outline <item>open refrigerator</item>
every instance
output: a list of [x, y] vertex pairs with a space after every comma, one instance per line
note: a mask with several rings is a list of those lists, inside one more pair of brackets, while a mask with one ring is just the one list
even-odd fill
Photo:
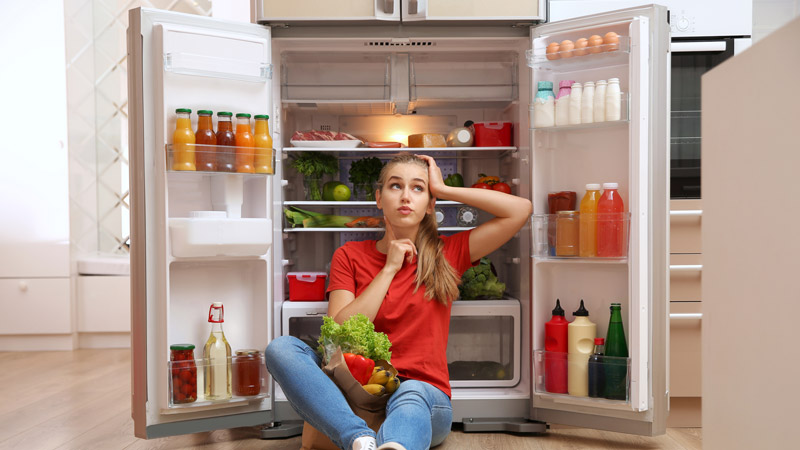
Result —
[[[379, 239], [381, 228], [291, 228], [284, 218], [284, 208], [294, 206], [319, 212], [356, 216], [378, 215], [374, 202], [359, 199], [342, 202], [305, 200], [302, 177], [289, 164], [299, 153], [323, 151], [338, 158], [339, 172], [330, 178], [346, 183], [350, 164], [371, 155], [385, 161], [401, 150], [434, 155], [446, 176], [458, 171], [469, 186], [482, 173], [500, 176], [512, 186], [513, 194], [533, 199], [534, 217], [511, 241], [489, 256], [506, 288], [503, 298], [476, 301], [458, 300], [453, 306], [448, 351], [455, 419], [467, 430], [543, 431], [546, 422], [649, 435], [664, 433], [668, 406], [667, 351], [669, 32], [666, 8], [653, 6], [611, 12], [477, 38], [470, 28], [421, 26], [401, 32], [359, 32], [357, 27], [275, 36], [270, 26], [237, 23], [148, 9], [131, 10], [128, 30], [132, 222], [132, 407], [136, 436], [148, 438], [225, 428], [286, 423], [298, 418], [266, 370], [260, 370], [258, 394], [211, 401], [202, 396], [202, 346], [211, 330], [205, 314], [212, 301], [225, 303], [225, 334], [233, 349], [264, 349], [273, 337], [290, 333], [313, 344], [326, 303], [288, 301], [288, 272], [327, 272], [333, 251], [348, 240]], [[626, 399], [612, 400], [547, 393], [543, 373], [544, 326], [558, 297], [569, 314], [583, 298], [599, 337], [605, 336], [610, 302], [620, 302], [629, 350]], [[171, 170], [176, 108], [268, 114], [274, 144], [272, 174], [253, 174]], [[585, 183], [617, 181], [630, 214], [627, 253], [619, 258], [553, 257], [548, 250], [548, 192], [575, 191], [581, 197]], [[531, 104], [537, 81], [591, 81], [619, 77], [622, 93], [622, 115], [619, 121], [536, 129], [533, 125]], [[467, 121], [512, 122], [512, 144], [500, 147], [452, 147], [411, 149], [294, 145], [289, 141], [296, 130], [344, 131], [369, 142], [401, 141], [413, 133], [446, 133]], [[198, 398], [192, 403], [176, 403], [170, 345], [194, 343]], [[550, 60], [544, 54], [548, 43], [610, 32], [620, 35], [617, 51]], [[438, 201], [441, 233], [464, 231], [461, 203]], [[478, 212], [478, 224], [490, 218]]]

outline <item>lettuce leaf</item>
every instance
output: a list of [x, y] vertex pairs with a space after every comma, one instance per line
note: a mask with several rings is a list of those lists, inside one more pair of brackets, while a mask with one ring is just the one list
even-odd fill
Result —
[[323, 325], [321, 326], [318, 350], [323, 354], [326, 364], [338, 346], [345, 353], [353, 353], [362, 355], [375, 361], [382, 360], [390, 361], [391, 355], [391, 344], [386, 334], [374, 331], [374, 325], [364, 314], [356, 314], [345, 321], [340, 325], [328, 316], [323, 316]]

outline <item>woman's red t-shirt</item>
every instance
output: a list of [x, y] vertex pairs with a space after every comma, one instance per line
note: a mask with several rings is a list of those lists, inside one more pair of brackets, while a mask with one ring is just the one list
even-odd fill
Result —
[[[405, 264], [393, 279], [374, 321], [376, 331], [385, 332], [391, 342], [391, 362], [401, 377], [427, 382], [451, 396], [446, 351], [452, 302], [446, 306], [434, 299], [430, 301], [424, 297], [425, 289], [424, 284], [414, 293], [416, 274], [416, 260], [411, 264]], [[349, 242], [336, 250], [333, 256], [327, 292], [340, 289], [350, 291], [357, 297], [366, 289], [385, 264], [387, 256], [377, 250], [375, 240]], [[469, 254], [469, 230], [450, 236], [442, 236], [445, 257], [460, 276], [471, 266]]]

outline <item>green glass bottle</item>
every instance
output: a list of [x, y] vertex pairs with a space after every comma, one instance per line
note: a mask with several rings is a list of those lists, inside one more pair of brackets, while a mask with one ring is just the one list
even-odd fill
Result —
[[618, 400], [627, 400], [628, 370], [628, 350], [623, 326], [620, 303], [612, 303], [610, 307], [611, 314], [605, 344], [605, 356], [604, 360], [605, 370], [605, 382], [604, 397], [609, 399]]

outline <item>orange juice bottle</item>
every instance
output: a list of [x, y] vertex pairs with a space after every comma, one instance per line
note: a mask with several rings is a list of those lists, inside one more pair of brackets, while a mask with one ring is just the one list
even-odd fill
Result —
[[254, 133], [256, 151], [255, 158], [255, 173], [272, 173], [272, 149], [273, 141], [269, 134], [268, 115], [255, 115], [255, 135]]
[[240, 173], [255, 173], [254, 166], [254, 153], [255, 141], [251, 130], [250, 121], [251, 115], [246, 113], [236, 113], [237, 120], [235, 132], [236, 154], [236, 171]]
[[173, 147], [172, 145], [173, 159], [172, 170], [191, 171], [196, 170], [195, 161], [195, 134], [192, 130], [190, 117], [191, 109], [183, 108], [178, 108], [176, 111], [177, 117], [176, 128], [173, 134]]
[[597, 222], [596, 220], [597, 206], [600, 196], [600, 184], [586, 184], [586, 192], [580, 203], [579, 212], [580, 210], [579, 221], [579, 257], [597, 257]]

